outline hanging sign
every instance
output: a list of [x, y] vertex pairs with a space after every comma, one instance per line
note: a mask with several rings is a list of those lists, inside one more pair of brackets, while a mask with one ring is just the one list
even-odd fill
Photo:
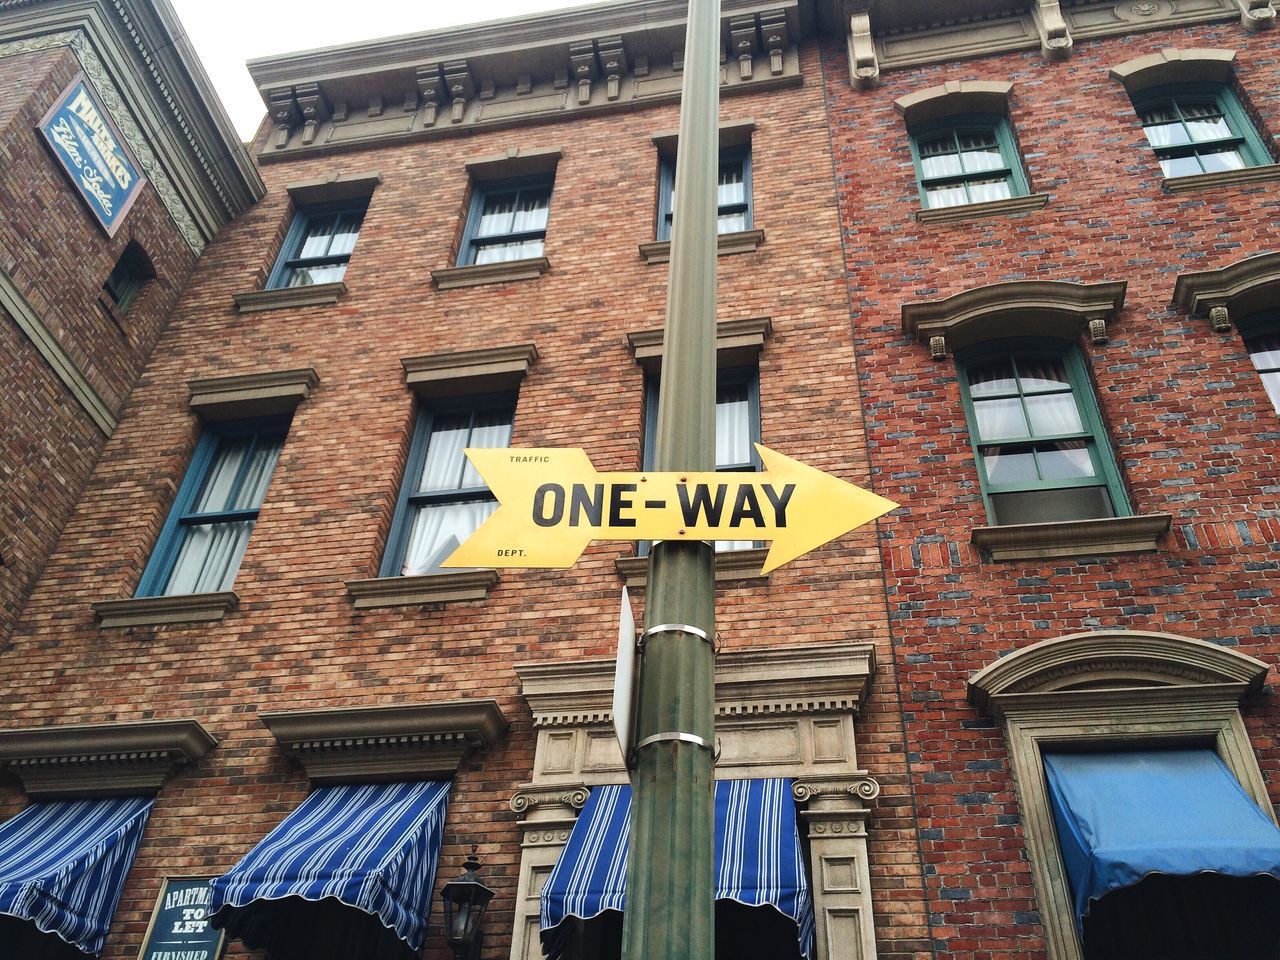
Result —
[[756, 444], [764, 469], [760, 472], [655, 472], [597, 473], [582, 448], [466, 449], [466, 454], [499, 501], [499, 507], [442, 565], [446, 567], [566, 568], [574, 564], [591, 540], [772, 540], [762, 572], [766, 573], [896, 508], [897, 504], [840, 479]]
[[146, 181], [137, 162], [85, 76], [81, 73], [59, 96], [40, 124], [40, 131], [89, 208], [108, 235], [113, 237]]
[[211, 927], [208, 920], [208, 911], [211, 901], [211, 877], [170, 877], [165, 879], [138, 960], [220, 960], [225, 941], [225, 932]]

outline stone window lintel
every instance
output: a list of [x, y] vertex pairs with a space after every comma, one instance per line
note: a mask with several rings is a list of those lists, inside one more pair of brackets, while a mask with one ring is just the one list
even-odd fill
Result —
[[328, 177], [301, 181], [286, 185], [285, 189], [295, 204], [301, 207], [340, 202], [370, 197], [376, 188], [382, 181], [381, 174], [375, 171], [348, 174], [334, 173]]
[[1153, 87], [1182, 83], [1205, 83], [1226, 84], [1231, 78], [1236, 52], [1228, 49], [1196, 48], [1182, 49], [1169, 48], [1126, 61], [1111, 68], [1109, 72], [1110, 77], [1122, 84], [1131, 97]]
[[564, 153], [561, 147], [527, 148], [514, 147], [504, 153], [471, 158], [463, 162], [472, 180], [482, 183], [554, 173]]
[[191, 409], [207, 421], [284, 414], [295, 409], [319, 383], [319, 378], [314, 368], [297, 369], [218, 377], [193, 379], [188, 381], [189, 403]]
[[1280, 288], [1280, 251], [1245, 258], [1218, 269], [1181, 274], [1177, 279], [1173, 296], [1173, 305], [1191, 316], [1207, 316], [1217, 332], [1225, 332], [1231, 329], [1233, 317], [1240, 318], [1274, 305], [1276, 295]]
[[406, 358], [401, 361], [405, 373], [407, 386], [419, 396], [425, 398], [456, 396], [461, 392], [471, 394], [509, 391], [517, 388], [538, 356], [536, 347], [532, 342], [473, 350]]
[[920, 90], [896, 99], [893, 104], [909, 128], [951, 116], [970, 114], [1008, 115], [1008, 100], [1014, 84], [1003, 81], [957, 80]]
[[[767, 317], [758, 317], [718, 322], [716, 328], [716, 358], [718, 366], [727, 367], [755, 363], [772, 331], [771, 319]], [[660, 372], [664, 346], [664, 331], [660, 328], [630, 333], [626, 338], [637, 363], [652, 375]]]
[[[757, 123], [751, 117], [731, 120], [725, 119], [719, 122], [719, 144], [720, 148], [744, 146], [750, 145]], [[679, 133], [678, 129], [666, 129], [653, 133], [651, 138], [660, 156], [671, 157], [676, 155], [678, 145]]]

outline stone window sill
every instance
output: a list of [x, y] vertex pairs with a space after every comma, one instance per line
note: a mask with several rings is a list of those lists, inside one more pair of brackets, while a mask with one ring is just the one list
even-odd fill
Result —
[[1152, 552], [1158, 548], [1158, 541], [1171, 527], [1171, 514], [1153, 514], [1137, 516], [974, 528], [971, 539], [974, 544], [988, 553], [992, 562], [1070, 557], [1085, 557], [1137, 552]]
[[536, 279], [549, 270], [549, 261], [545, 256], [505, 262], [437, 269], [431, 272], [432, 279], [439, 291], [502, 282]]
[[1204, 190], [1246, 185], [1280, 180], [1280, 164], [1270, 164], [1261, 166], [1163, 179], [1163, 187], [1166, 192], [1176, 194]]
[[[768, 551], [768, 547], [728, 551], [720, 551], [715, 554], [715, 579], [717, 583], [753, 580], [768, 580], [770, 575], [760, 573]], [[615, 559], [615, 566], [625, 585], [631, 589], [642, 589], [646, 586], [649, 561], [648, 556], [631, 556]]]
[[345, 282], [339, 282], [253, 291], [234, 294], [233, 298], [240, 313], [260, 312], [270, 310], [323, 305], [335, 303], [348, 292]]
[[958, 222], [1024, 212], [1041, 209], [1047, 204], [1050, 198], [1048, 194], [1040, 193], [994, 201], [956, 206], [920, 210], [915, 213], [915, 217], [919, 222], [929, 224]]
[[[765, 241], [764, 229], [755, 230], [719, 234], [717, 240], [717, 254], [721, 256], [753, 252]], [[639, 244], [640, 257], [649, 265], [666, 263], [670, 261], [671, 242], [667, 240]]]
[[348, 581], [346, 587], [354, 609], [374, 609], [467, 601], [484, 600], [499, 578], [497, 571], [489, 569], [471, 569], [415, 576], [389, 577], [362, 580]]
[[92, 604], [101, 628], [132, 627], [220, 621], [230, 612], [238, 608], [239, 598], [233, 591], [213, 593], [144, 597], [99, 601]]

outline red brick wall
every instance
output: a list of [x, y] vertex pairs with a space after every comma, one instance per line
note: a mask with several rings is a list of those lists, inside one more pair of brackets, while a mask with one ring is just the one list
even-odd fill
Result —
[[[141, 369], [195, 260], [151, 186], [147, 185], [114, 238], [107, 238], [36, 131], [41, 118], [80, 68], [69, 48], [0, 58], [0, 265], [109, 408], [117, 413]], [[104, 436], [12, 319], [0, 318], [0, 368], [4, 377], [0, 402], [0, 600], [0, 643], [5, 642], [103, 446]], [[114, 316], [99, 300], [103, 283], [130, 239], [137, 239], [151, 257], [158, 277], [140, 293], [127, 317]]]
[[[1161, 193], [1161, 174], [1122, 87], [1108, 77], [1109, 66], [1169, 47], [1235, 48], [1239, 83], [1267, 133], [1280, 132], [1280, 67], [1274, 34], [1247, 34], [1235, 22], [1076, 44], [1071, 60], [1051, 65], [1032, 52], [885, 73], [878, 91], [851, 90], [843, 47], [828, 45], [824, 60], [862, 394], [876, 491], [905, 505], [885, 526], [881, 543], [913, 785], [917, 799], [932, 928], [939, 955], [957, 959], [1042, 957], [1044, 950], [1003, 734], [965, 702], [965, 680], [999, 655], [1042, 639], [1101, 627], [1164, 631], [1225, 644], [1271, 663], [1276, 659], [1279, 423], [1236, 333], [1221, 335], [1170, 308], [1175, 277], [1280, 248], [1280, 204], [1274, 183], [1173, 195]], [[1172, 513], [1173, 529], [1157, 553], [1096, 561], [983, 562], [970, 544], [971, 530], [987, 523], [952, 359], [937, 361], [901, 332], [901, 307], [986, 284], [1019, 279], [1128, 282], [1127, 301], [1104, 346], [1081, 345], [1135, 513]], [[893, 99], [949, 80], [1012, 80], [1011, 116], [1033, 191], [1052, 195], [1041, 211], [948, 225], [922, 226], [911, 215], [920, 206], [906, 129]], [[1262, 768], [1280, 800], [1272, 696], [1259, 696], [1243, 709]]]
[[[541, 355], [521, 391], [513, 433], [517, 446], [583, 446], [601, 471], [639, 468], [643, 378], [626, 345], [626, 333], [662, 326], [666, 267], [645, 266], [636, 245], [653, 239], [658, 162], [650, 134], [677, 125], [674, 106], [266, 166], [269, 196], [210, 245], [93, 475], [2, 662], [13, 682], [0, 693], [8, 724], [197, 716], [222, 742], [197, 769], [178, 774], [162, 791], [121, 906], [105, 960], [132, 959], [163, 874], [223, 872], [298, 803], [308, 789], [301, 770], [285, 762], [255, 713], [260, 710], [494, 696], [513, 725], [504, 740], [462, 767], [453, 792], [440, 879], [455, 877], [470, 843], [479, 843], [484, 879], [497, 891], [484, 954], [491, 960], [508, 955], [520, 836], [506, 801], [532, 775], [533, 735], [512, 663], [612, 655], [622, 544], [595, 544], [570, 571], [507, 571], [486, 602], [354, 613], [343, 582], [376, 574], [405, 460], [413, 413], [400, 358], [533, 340]], [[754, 117], [755, 222], [768, 236], [757, 253], [720, 258], [720, 318], [772, 317], [774, 331], [760, 362], [764, 442], [857, 483], [868, 479], [817, 50], [804, 54], [804, 87], [726, 100], [725, 118]], [[89, 601], [132, 594], [194, 446], [199, 427], [187, 409], [187, 378], [314, 366], [321, 384], [298, 410], [235, 587], [241, 606], [221, 624], [99, 631]], [[871, 822], [873, 873], [883, 958], [919, 957], [928, 948], [876, 540], [869, 530], [841, 540], [775, 572], [769, 581], [727, 587], [718, 598], [719, 630], [727, 647], [846, 640], [875, 642], [879, 667], [870, 703], [858, 725], [861, 764], [885, 786]], [[562, 147], [546, 247], [552, 270], [537, 280], [440, 292], [430, 284], [429, 270], [452, 265], [468, 186], [463, 161], [519, 148]], [[284, 184], [375, 169], [382, 174], [346, 276], [349, 292], [337, 305], [238, 315], [230, 297], [255, 287], [272, 263], [291, 213]]]

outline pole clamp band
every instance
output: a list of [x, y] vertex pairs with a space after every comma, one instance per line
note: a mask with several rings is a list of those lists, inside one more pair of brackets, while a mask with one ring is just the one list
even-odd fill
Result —
[[645, 630], [641, 635], [639, 645], [642, 650], [651, 635], [663, 633], [683, 633], [697, 638], [709, 643], [713, 642], [705, 631], [697, 627], [685, 624], [668, 623], [654, 626]]
[[643, 739], [636, 744], [634, 749], [638, 751], [643, 748], [654, 743], [675, 741], [689, 743], [714, 751], [714, 747], [704, 739], [696, 735], [682, 732], [666, 732], [652, 735]]

